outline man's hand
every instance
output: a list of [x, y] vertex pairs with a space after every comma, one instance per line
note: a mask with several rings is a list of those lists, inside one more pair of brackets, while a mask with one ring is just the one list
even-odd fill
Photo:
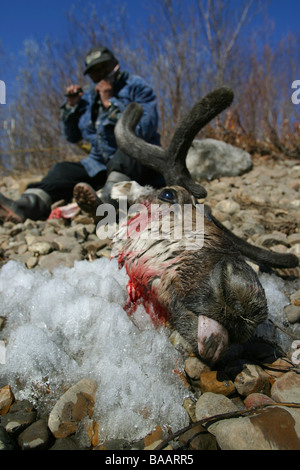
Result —
[[108, 108], [111, 104], [109, 100], [113, 95], [113, 85], [110, 80], [106, 80], [104, 79], [99, 82], [95, 88], [98, 93], [99, 93], [100, 97], [102, 103], [105, 108]]
[[71, 84], [66, 88], [67, 104], [67, 105], [72, 106], [72, 107], [77, 105], [79, 102], [83, 93], [82, 91], [78, 91], [82, 89], [81, 88], [79, 85]]

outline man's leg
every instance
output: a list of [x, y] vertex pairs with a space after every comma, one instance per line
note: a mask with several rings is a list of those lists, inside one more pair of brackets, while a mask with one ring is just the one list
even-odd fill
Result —
[[68, 202], [72, 200], [74, 186], [80, 182], [86, 182], [92, 186], [96, 191], [104, 185], [106, 178], [106, 172], [101, 172], [92, 178], [88, 175], [83, 165], [79, 162], [60, 162], [51, 167], [51, 168], [46, 176], [38, 183], [32, 183], [28, 185], [27, 190], [29, 191], [34, 188], [38, 188], [41, 189], [49, 195], [53, 203], [62, 199]]
[[18, 223], [23, 221], [29, 218], [33, 220], [44, 220], [48, 218], [51, 210], [51, 204], [63, 198], [66, 202], [72, 199], [74, 186], [80, 181], [86, 181], [96, 189], [100, 188], [104, 184], [106, 176], [106, 172], [98, 173], [94, 178], [90, 178], [82, 164], [79, 162], [61, 162], [56, 164], [51, 168], [46, 176], [39, 183], [32, 183], [28, 185], [26, 190], [18, 201], [13, 201], [0, 193], [0, 221], [4, 222], [8, 220]]

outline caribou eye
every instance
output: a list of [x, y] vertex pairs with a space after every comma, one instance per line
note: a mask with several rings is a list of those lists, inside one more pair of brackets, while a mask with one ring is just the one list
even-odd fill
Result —
[[158, 199], [168, 202], [169, 202], [178, 203], [177, 194], [174, 190], [169, 189], [165, 189], [158, 195]]

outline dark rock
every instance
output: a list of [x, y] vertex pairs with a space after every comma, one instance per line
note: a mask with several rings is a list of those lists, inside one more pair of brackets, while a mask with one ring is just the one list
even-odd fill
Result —
[[3, 426], [0, 426], [0, 450], [16, 450], [17, 447], [16, 444], [12, 438], [7, 432]]
[[75, 437], [74, 436], [70, 436], [65, 438], [60, 438], [56, 440], [54, 444], [49, 450], [80, 450], [80, 447]]
[[184, 433], [179, 437], [179, 441], [186, 447], [190, 450], [217, 450], [217, 445], [215, 437], [206, 430], [202, 425], [198, 424]]
[[37, 414], [32, 405], [29, 401], [25, 400], [23, 401], [18, 401], [12, 404], [8, 413], [4, 415], [1, 419], [1, 423], [7, 432], [15, 438], [31, 424], [36, 420]]
[[53, 442], [54, 438], [47, 426], [47, 423], [43, 420], [38, 420], [25, 429], [18, 437], [18, 443], [22, 450], [45, 450], [49, 448]]

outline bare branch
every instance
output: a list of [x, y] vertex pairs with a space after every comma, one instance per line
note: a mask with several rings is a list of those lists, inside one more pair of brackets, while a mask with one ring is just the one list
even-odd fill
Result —
[[[198, 10], [201, 18], [204, 24], [206, 37], [213, 60], [217, 70], [216, 86], [221, 86], [224, 82], [224, 77], [229, 58], [233, 50], [242, 31], [261, 10], [259, 0], [246, 0], [242, 3], [239, 11], [235, 11], [231, 0], [223, 1], [216, 0], [212, 6], [211, 0], [207, 0], [206, 7], [204, 5], [204, 0], [198, 0]], [[258, 7], [251, 13], [256, 2]], [[264, 2], [264, 6], [268, 5]]]
[[227, 58], [233, 48], [236, 41], [242, 28], [245, 23], [250, 9], [254, 1], [255, 0], [249, 0], [249, 2], [245, 4], [245, 6], [241, 16], [240, 20], [237, 25], [235, 30], [233, 33], [231, 40], [225, 50], [225, 54], [226, 58]]

